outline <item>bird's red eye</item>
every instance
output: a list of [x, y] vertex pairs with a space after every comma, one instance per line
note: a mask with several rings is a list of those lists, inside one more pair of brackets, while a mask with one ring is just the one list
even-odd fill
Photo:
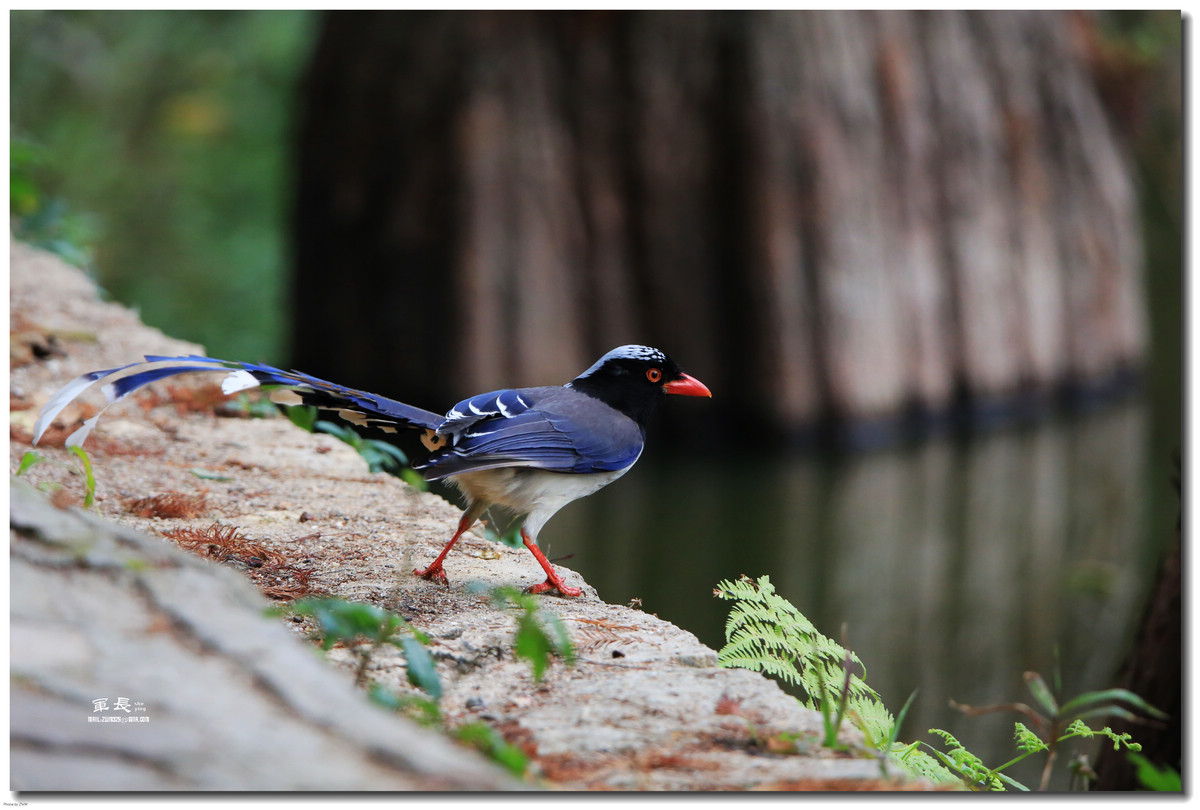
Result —
[[653, 383], [656, 383], [660, 381], [662, 377], [662, 373], [660, 369], [656, 368], [651, 368], [646, 371], [646, 376], [649, 381]]

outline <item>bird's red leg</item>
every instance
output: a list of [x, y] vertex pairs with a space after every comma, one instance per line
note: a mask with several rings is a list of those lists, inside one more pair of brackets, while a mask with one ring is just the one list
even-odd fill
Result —
[[430, 566], [424, 569], [414, 569], [413, 573], [417, 576], [449, 586], [448, 580], [442, 566], [443, 561], [451, 549], [463, 534], [474, 522], [477, 516], [473, 510], [468, 510], [462, 515], [456, 532]]
[[552, 591], [556, 591], [566, 597], [578, 597], [582, 595], [581, 589], [568, 586], [564, 584], [540, 549], [522, 527], [521, 534], [524, 544], [535, 557], [547, 574], [546, 582], [527, 587], [526, 592], [534, 594]]

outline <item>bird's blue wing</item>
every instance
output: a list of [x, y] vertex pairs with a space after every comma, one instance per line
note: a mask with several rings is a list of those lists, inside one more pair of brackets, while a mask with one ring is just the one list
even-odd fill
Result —
[[522, 392], [514, 389], [503, 389], [473, 396], [458, 403], [447, 412], [444, 419], [437, 429], [438, 434], [448, 435], [455, 441], [477, 423], [488, 418], [497, 417], [504, 419], [514, 418], [529, 410], [533, 396], [526, 391], [527, 399], [522, 397]]
[[642, 450], [643, 440], [640, 432], [633, 423], [614, 419], [601, 427], [592, 425], [555, 401], [540, 402], [535, 388], [489, 392], [463, 401], [448, 412], [446, 421], [438, 432], [451, 436], [451, 443], [417, 467], [432, 480], [459, 473], [505, 466], [523, 466], [567, 473], [586, 473], [622, 470], [635, 462]]

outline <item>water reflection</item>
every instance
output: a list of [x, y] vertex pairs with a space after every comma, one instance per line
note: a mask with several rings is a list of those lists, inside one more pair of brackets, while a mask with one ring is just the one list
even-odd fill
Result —
[[710, 596], [715, 582], [732, 576], [769, 574], [779, 590], [831, 636], [842, 634], [868, 665], [868, 679], [894, 711], [919, 687], [904, 737], [911, 740], [933, 726], [947, 728], [988, 761], [1002, 762], [1011, 756], [1011, 716], [963, 718], [945, 705], [948, 698], [979, 705], [1027, 698], [1020, 674], [1027, 669], [1052, 674], [1058, 649], [1065, 693], [1110, 686], [1131, 634], [1163, 540], [1147, 527], [1146, 410], [1134, 404], [1032, 429], [830, 462], [810, 457], [768, 458], [748, 456], [675, 466], [649, 457], [619, 483], [563, 511], [541, 535], [548, 554], [581, 571], [610, 603], [641, 597], [644, 608], [695, 632], [709, 646], [721, 646], [727, 606]]

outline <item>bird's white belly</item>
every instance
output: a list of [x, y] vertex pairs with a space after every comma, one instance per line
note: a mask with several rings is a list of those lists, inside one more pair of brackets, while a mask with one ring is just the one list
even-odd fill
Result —
[[463, 473], [447, 477], [475, 503], [495, 504], [529, 516], [525, 523], [525, 529], [532, 538], [536, 538], [538, 531], [551, 516], [568, 503], [591, 494], [619, 478], [633, 465], [617, 471], [582, 474], [552, 472], [529, 467], [504, 467]]

